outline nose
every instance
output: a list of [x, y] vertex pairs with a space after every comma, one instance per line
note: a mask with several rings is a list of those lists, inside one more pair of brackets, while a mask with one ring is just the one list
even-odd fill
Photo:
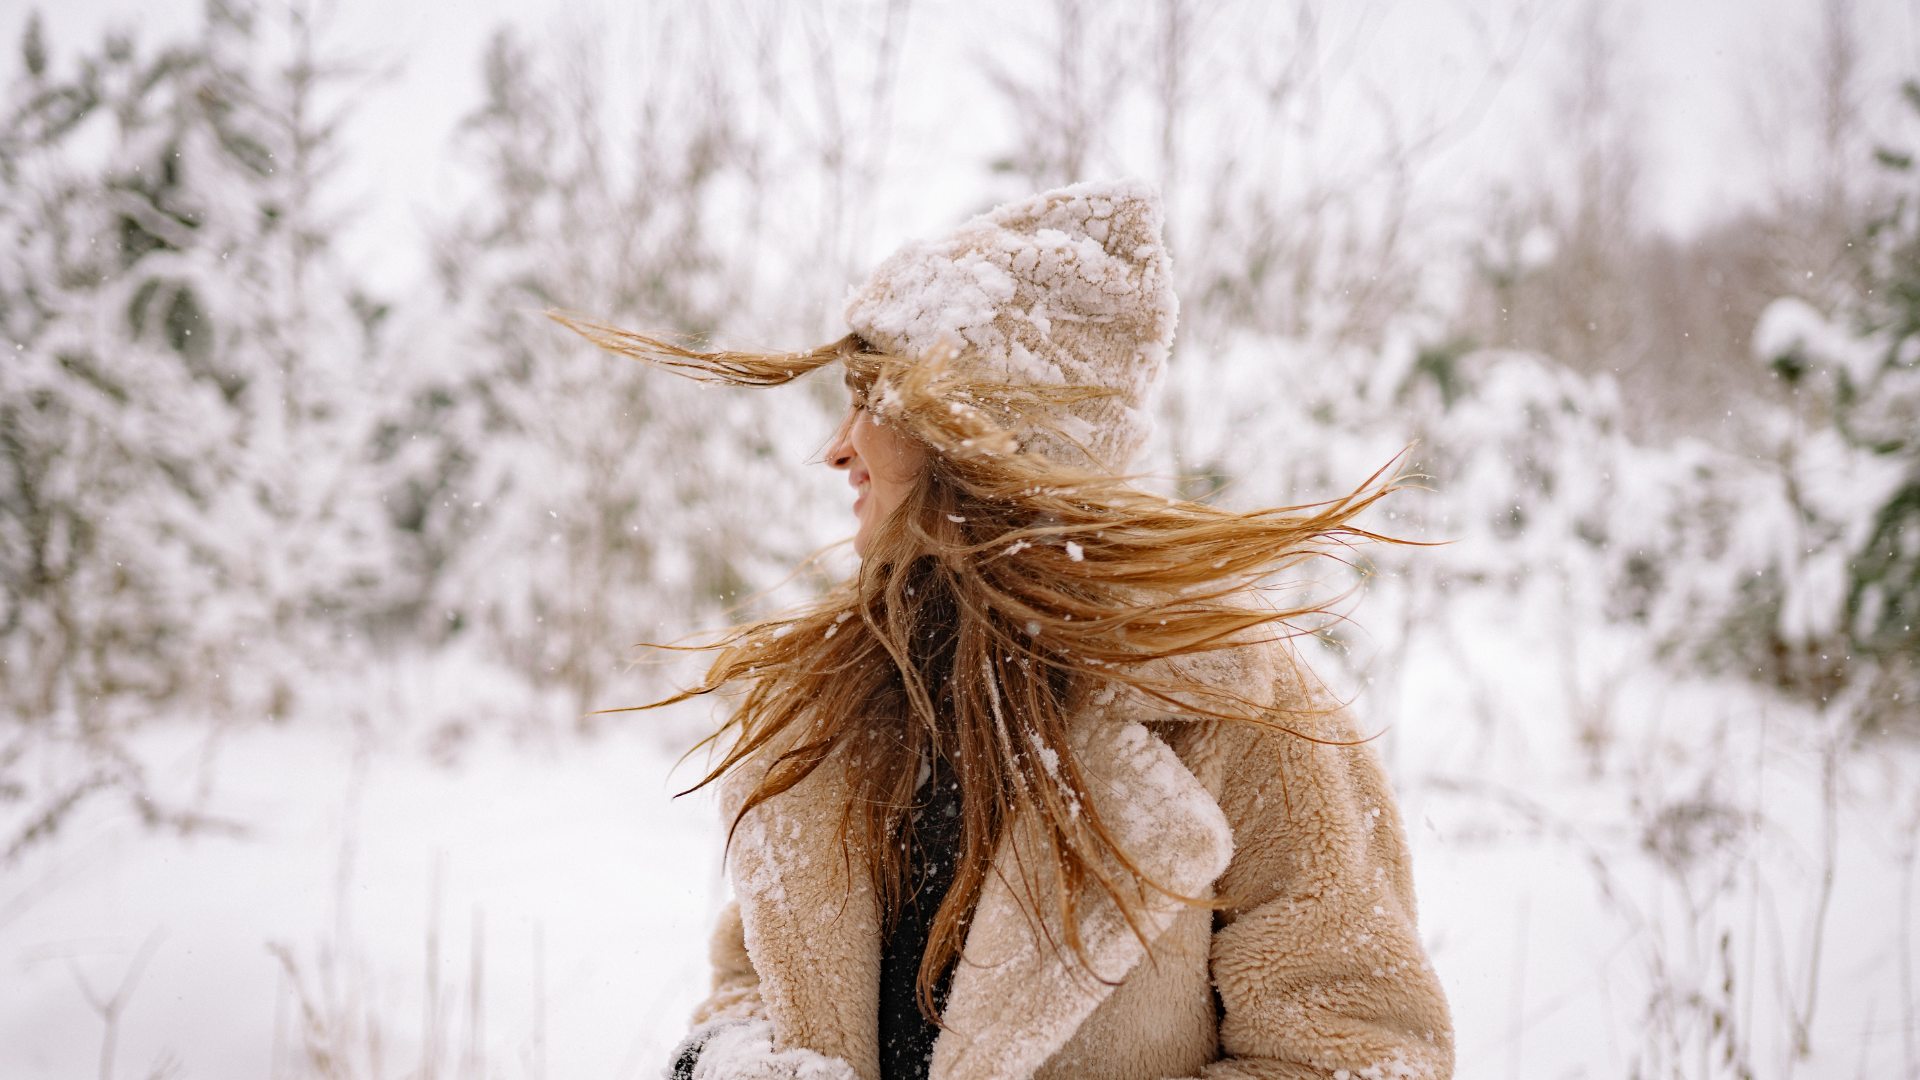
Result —
[[851, 440], [852, 418], [851, 410], [835, 434], [833, 440], [824, 452], [825, 460], [830, 467], [838, 469], [850, 468], [856, 456]]

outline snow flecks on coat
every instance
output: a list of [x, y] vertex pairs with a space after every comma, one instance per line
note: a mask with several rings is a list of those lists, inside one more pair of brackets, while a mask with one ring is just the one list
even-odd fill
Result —
[[1430, 1071], [1415, 1063], [1410, 1062], [1400, 1055], [1396, 1055], [1391, 1058], [1355, 1069], [1340, 1068], [1333, 1070], [1333, 1080], [1426, 1080], [1433, 1075]]
[[[1084, 728], [1109, 734], [1111, 754], [1124, 763], [1129, 773], [1136, 778], [1125, 798], [1100, 799], [1096, 808], [1123, 848], [1150, 874], [1209, 883], [1225, 869], [1232, 852], [1232, 831], [1215, 800], [1166, 745], [1140, 724], [1130, 722], [1110, 729]], [[1098, 774], [1098, 760], [1085, 745], [1076, 747], [1084, 767], [1091, 773], [1096, 796], [1110, 780]]]
[[744, 1020], [729, 1020], [707, 1025], [698, 1038], [698, 1050], [692, 1069], [692, 1080], [856, 1080], [856, 1075], [849, 1063], [803, 1048], [775, 1049], [772, 1024], [764, 1019], [753, 1018]]

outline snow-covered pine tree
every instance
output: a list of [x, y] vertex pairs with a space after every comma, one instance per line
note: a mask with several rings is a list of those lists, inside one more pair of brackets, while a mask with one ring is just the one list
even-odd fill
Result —
[[299, 17], [278, 38], [246, 4], [214, 0], [196, 38], [155, 50], [117, 32], [68, 72], [51, 71], [37, 19], [26, 33], [24, 74], [7, 89], [0, 152], [0, 318], [12, 352], [0, 369], [0, 553], [8, 586], [0, 624], [6, 706], [31, 720], [80, 715], [88, 722], [146, 714], [157, 701], [187, 702], [247, 716], [285, 712], [304, 669], [379, 601], [386, 561], [377, 486], [356, 458], [366, 443], [370, 309], [331, 262], [320, 192], [335, 125], [315, 114], [318, 66]]
[[270, 605], [251, 662], [257, 675], [272, 675], [273, 711], [292, 697], [300, 676], [358, 656], [366, 624], [392, 607], [403, 593], [373, 440], [386, 410], [386, 360], [379, 335], [386, 308], [361, 288], [331, 242], [345, 224], [332, 183], [344, 110], [328, 90], [359, 75], [321, 51], [307, 5], [266, 7], [253, 0], [209, 0], [195, 99], [201, 111], [180, 141], [201, 149], [192, 175], [202, 225], [195, 260], [215, 347], [249, 382], [235, 400], [244, 421], [240, 482], [224, 488], [214, 516], [228, 523], [233, 587]]
[[[1882, 147], [1875, 157], [1893, 183], [1882, 211], [1872, 216], [1859, 240], [1859, 272], [1851, 288], [1826, 310], [1798, 297], [1781, 298], [1766, 310], [1753, 339], [1757, 355], [1813, 406], [1815, 425], [1794, 424], [1782, 432], [1789, 449], [1787, 480], [1807, 543], [1796, 567], [1783, 567], [1777, 648], [1794, 661], [1789, 672], [1809, 669], [1824, 677], [1813, 684], [1825, 694], [1846, 694], [1859, 725], [1875, 731], [1893, 725], [1920, 734], [1920, 574], [1920, 195], [1915, 150]], [[1901, 87], [1911, 122], [1920, 122], [1920, 81], [1909, 80]]]
[[832, 426], [813, 399], [793, 390], [760, 394], [712, 389], [596, 351], [542, 317], [542, 308], [561, 307], [664, 333], [740, 332], [751, 268], [736, 258], [755, 238], [741, 232], [762, 192], [726, 84], [691, 59], [703, 38], [680, 34], [685, 49], [659, 59], [621, 151], [609, 144], [611, 81], [586, 52], [531, 48], [504, 31], [494, 38], [484, 60], [485, 101], [461, 125], [456, 153], [477, 175], [476, 194], [440, 224], [433, 302], [408, 310], [409, 413], [384, 435], [388, 453], [408, 479], [392, 504], [426, 582], [419, 614], [439, 634], [474, 638], [573, 713], [611, 705], [600, 693], [629, 660], [633, 641], [668, 639], [715, 621], [726, 607], [779, 580], [820, 533], [802, 521], [805, 496], [793, 473]]

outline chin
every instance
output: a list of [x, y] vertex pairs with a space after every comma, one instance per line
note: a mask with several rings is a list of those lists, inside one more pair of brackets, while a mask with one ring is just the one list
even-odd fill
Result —
[[864, 557], [871, 539], [872, 526], [865, 515], [857, 515], [856, 520], [856, 531], [852, 541], [852, 545], [856, 555]]

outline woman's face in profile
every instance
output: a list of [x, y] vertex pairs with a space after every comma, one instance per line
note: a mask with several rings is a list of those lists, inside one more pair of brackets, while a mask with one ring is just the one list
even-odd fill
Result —
[[903, 500], [925, 463], [925, 452], [918, 442], [901, 433], [897, 428], [880, 422], [855, 398], [824, 456], [831, 467], [848, 470], [849, 482], [858, 494], [853, 507], [859, 524], [853, 543], [856, 554], [864, 556], [871, 530]]

